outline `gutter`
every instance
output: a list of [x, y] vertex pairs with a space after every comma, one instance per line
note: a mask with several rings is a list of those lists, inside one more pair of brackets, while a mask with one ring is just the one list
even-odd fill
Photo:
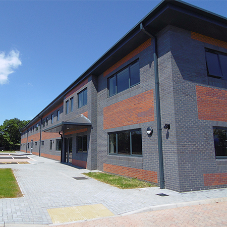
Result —
[[151, 34], [144, 29], [142, 22], [140, 25], [140, 30], [146, 34], [153, 39], [153, 43], [154, 55], [153, 54], [154, 60], [154, 65], [155, 83], [155, 89], [156, 107], [157, 125], [158, 144], [159, 162], [159, 173], [160, 189], [164, 189], [165, 188], [164, 173], [163, 157], [162, 138], [161, 116], [160, 105], [160, 98], [159, 83], [158, 64], [157, 42], [157, 38], [155, 35]]

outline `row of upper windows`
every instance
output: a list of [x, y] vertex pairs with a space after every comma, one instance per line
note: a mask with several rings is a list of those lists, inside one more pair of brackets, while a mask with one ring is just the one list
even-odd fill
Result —
[[[80, 107], [87, 105], [87, 88], [86, 88], [77, 94], [78, 100], [78, 108], [82, 108]], [[74, 97], [72, 97], [68, 100], [66, 100], [65, 107], [65, 113], [68, 114], [69, 112], [73, 112], [73, 105]]]

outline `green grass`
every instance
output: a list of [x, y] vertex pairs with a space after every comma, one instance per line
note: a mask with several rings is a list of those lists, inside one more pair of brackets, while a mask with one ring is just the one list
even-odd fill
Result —
[[140, 188], [156, 186], [150, 183], [133, 178], [129, 178], [117, 175], [110, 174], [106, 173], [98, 172], [91, 172], [87, 173], [84, 173], [84, 175], [88, 176], [100, 181], [111, 185], [122, 189], [127, 189]]
[[0, 198], [12, 198], [21, 197], [22, 195], [22, 194], [16, 180], [14, 175], [12, 169], [7, 168], [5, 169], [0, 169]]
[[0, 150], [0, 153], [15, 153], [15, 151], [6, 151], [2, 150], [4, 151]]

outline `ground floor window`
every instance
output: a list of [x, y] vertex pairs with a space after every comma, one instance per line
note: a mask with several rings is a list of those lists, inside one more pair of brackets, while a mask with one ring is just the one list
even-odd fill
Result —
[[50, 150], [52, 150], [52, 140], [50, 140]]
[[60, 151], [62, 147], [62, 140], [60, 139], [56, 139], [56, 150]]
[[85, 152], [83, 153], [87, 152], [87, 135], [83, 135], [85, 136], [77, 136], [77, 152]]
[[214, 140], [215, 152], [216, 158], [227, 158], [227, 128], [215, 127], [213, 129]]
[[142, 155], [142, 136], [141, 129], [136, 129], [134, 130], [130, 130], [117, 132], [109, 133], [109, 154], [131, 155]]

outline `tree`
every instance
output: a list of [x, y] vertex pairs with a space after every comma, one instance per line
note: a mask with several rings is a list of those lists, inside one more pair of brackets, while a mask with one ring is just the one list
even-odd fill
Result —
[[23, 120], [22, 121], [17, 118], [13, 118], [15, 119], [6, 120], [2, 123], [4, 124], [0, 126], [0, 146], [2, 146], [6, 149], [12, 150], [18, 148], [18, 144], [20, 144], [21, 135], [20, 133], [22, 129], [25, 125], [29, 123], [29, 121]]

